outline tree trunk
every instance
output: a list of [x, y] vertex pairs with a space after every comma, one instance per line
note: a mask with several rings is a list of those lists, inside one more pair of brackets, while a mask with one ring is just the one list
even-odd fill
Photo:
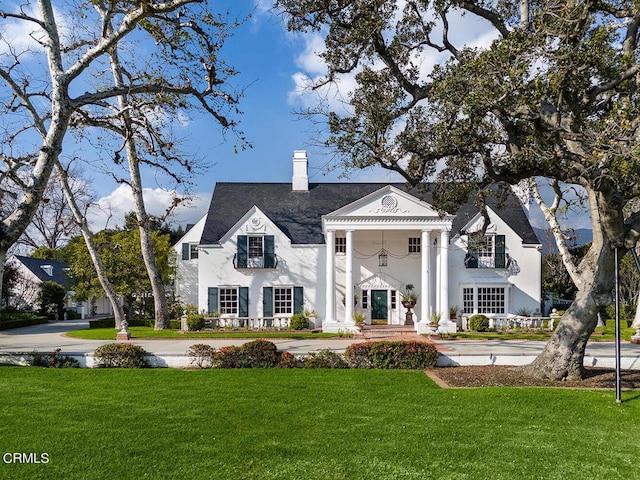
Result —
[[537, 377], [559, 380], [564, 378], [579, 379], [584, 376], [584, 356], [588, 340], [597, 325], [598, 313], [601, 309], [612, 303], [615, 280], [615, 266], [614, 245], [621, 244], [624, 237], [623, 213], [615, 207], [615, 197], [587, 190], [589, 197], [593, 231], [593, 238], [591, 247], [576, 269], [578, 291], [573, 303], [563, 316], [558, 326], [541, 354], [527, 368], [528, 373]]
[[[125, 139], [125, 145], [130, 175], [130, 185], [132, 192], [136, 215], [139, 227], [142, 256], [148, 273], [153, 293], [155, 316], [155, 330], [170, 328], [169, 310], [166, 295], [166, 290], [156, 263], [151, 237], [149, 219], [144, 203], [138, 153], [136, 146], [135, 130], [129, 110], [131, 106], [128, 100], [124, 95], [119, 95], [118, 101], [124, 128]], [[123, 73], [115, 47], [109, 54], [112, 73], [115, 83], [119, 87], [124, 87]]]
[[94, 265], [98, 279], [111, 305], [114, 312], [115, 322], [115, 327], [120, 330], [124, 317], [124, 311], [114, 290], [107, 276], [100, 256], [93, 240], [93, 235], [88, 226], [86, 219], [82, 214], [76, 202], [68, 182], [67, 172], [62, 167], [59, 162], [56, 162], [56, 167], [59, 179], [63, 192], [71, 210], [80, 229], [89, 253]]
[[[3, 298], [1, 294], [4, 276], [4, 271], [6, 256], [6, 252], [4, 249], [0, 248], [0, 303], [2, 299]], [[8, 301], [10, 291], [9, 293], [7, 290], [6, 295], [7, 295], [7, 299]]]

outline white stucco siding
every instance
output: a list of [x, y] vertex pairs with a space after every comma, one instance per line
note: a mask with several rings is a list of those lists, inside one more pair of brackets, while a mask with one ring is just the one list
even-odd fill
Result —
[[[206, 220], [206, 214], [174, 245], [175, 256], [176, 260], [175, 287], [175, 294], [184, 305], [198, 305], [198, 282], [199, 258], [192, 258], [190, 254], [188, 259], [183, 259], [183, 244], [195, 245], [199, 244]], [[203, 250], [198, 250], [198, 257], [199, 257]]]
[[[467, 236], [452, 238], [449, 247], [449, 288], [450, 306], [463, 307], [463, 287], [506, 287], [506, 314], [512, 314], [521, 309], [526, 309], [532, 312], [540, 308], [541, 290], [541, 251], [537, 245], [523, 245], [522, 238], [518, 235], [497, 215], [489, 209], [490, 217], [490, 225], [487, 230], [487, 235], [504, 235], [506, 252], [510, 261], [508, 268], [466, 268], [464, 263], [467, 252]], [[477, 224], [469, 226], [468, 231], [480, 230], [481, 220]]]
[[[317, 312], [319, 319], [324, 316], [324, 300], [325, 294], [324, 279], [325, 249], [324, 245], [311, 245], [299, 246], [291, 244], [291, 240], [256, 208], [251, 214], [247, 216], [226, 235], [219, 246], [203, 246], [200, 258], [198, 302], [200, 310], [208, 311], [208, 292], [210, 287], [247, 287], [249, 291], [248, 313], [250, 317], [263, 317], [263, 287], [304, 287], [304, 309]], [[274, 252], [278, 262], [275, 268], [237, 268], [237, 259], [234, 267], [234, 258], [238, 251], [238, 239], [239, 235], [260, 236], [274, 235]]]

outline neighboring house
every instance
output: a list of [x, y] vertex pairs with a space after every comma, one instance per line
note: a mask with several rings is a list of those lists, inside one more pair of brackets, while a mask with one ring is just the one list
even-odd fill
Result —
[[294, 151], [292, 183], [218, 183], [215, 187], [208, 214], [177, 243], [177, 289], [184, 302], [198, 304], [199, 310], [224, 319], [258, 319], [267, 326], [302, 310], [315, 312], [315, 326], [330, 332], [354, 330], [354, 312], [365, 313], [366, 323], [405, 325], [407, 309], [402, 305], [402, 292], [411, 284], [418, 295], [413, 318], [416, 332], [431, 332], [434, 314], [440, 315], [440, 332], [454, 332], [457, 325], [449, 320], [450, 307], [457, 306], [467, 316], [478, 312], [497, 317], [506, 317], [521, 310], [539, 311], [541, 299], [541, 259], [540, 244], [527, 218], [527, 211], [515, 195], [510, 195], [500, 209], [494, 204], [488, 206], [489, 224], [482, 234], [484, 219], [473, 205], [464, 205], [453, 215], [440, 215], [421, 194], [403, 184], [357, 183], [308, 183], [305, 151]]
[[7, 263], [13, 266], [17, 271], [17, 279], [9, 295], [9, 305], [21, 308], [39, 308], [38, 301], [38, 296], [41, 288], [41, 284], [47, 281], [53, 281], [63, 286], [67, 292], [66, 308], [73, 308], [83, 315], [112, 315], [111, 305], [106, 297], [97, 299], [92, 306], [91, 301], [76, 302], [73, 297], [73, 283], [68, 273], [68, 265], [64, 262], [13, 255], [8, 259]]

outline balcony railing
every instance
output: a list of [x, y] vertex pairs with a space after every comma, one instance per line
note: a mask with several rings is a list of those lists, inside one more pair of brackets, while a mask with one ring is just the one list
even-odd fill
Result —
[[467, 253], [464, 260], [464, 264], [466, 268], [500, 269], [508, 268], [511, 260], [508, 254], [490, 255], [476, 255]]
[[278, 265], [279, 260], [277, 255], [273, 255], [270, 261], [267, 257], [248, 257], [242, 262], [238, 262], [238, 255], [234, 253], [233, 262], [234, 269], [276, 269]]

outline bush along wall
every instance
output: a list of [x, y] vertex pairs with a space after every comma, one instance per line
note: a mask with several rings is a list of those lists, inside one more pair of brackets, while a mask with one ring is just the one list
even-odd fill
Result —
[[94, 355], [97, 367], [110, 368], [144, 368], [149, 366], [145, 358], [146, 351], [140, 346], [134, 344], [124, 343], [111, 343], [100, 346], [94, 351]]
[[439, 355], [434, 345], [429, 343], [410, 341], [380, 341], [351, 344], [345, 351], [345, 359], [351, 368], [409, 369], [423, 369], [435, 367]]
[[368, 342], [355, 344], [348, 347], [344, 356], [330, 350], [316, 352], [297, 358], [288, 352], [279, 352], [275, 344], [265, 340], [255, 340], [240, 346], [228, 346], [217, 350], [207, 344], [195, 344], [186, 353], [191, 359], [191, 364], [199, 368], [294, 368], [298, 367], [311, 368], [372, 368], [395, 369], [422, 369], [435, 367], [439, 353], [432, 344], [423, 342], [391, 341]]

